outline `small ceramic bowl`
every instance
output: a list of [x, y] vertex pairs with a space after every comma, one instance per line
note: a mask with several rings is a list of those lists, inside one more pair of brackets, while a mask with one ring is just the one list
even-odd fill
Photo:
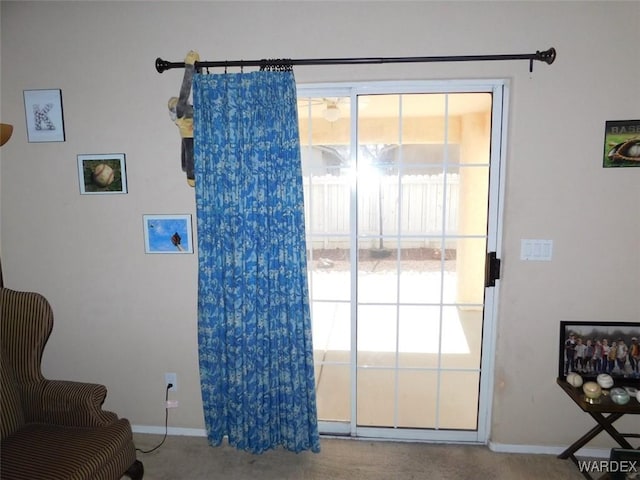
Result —
[[583, 384], [583, 378], [578, 374], [574, 372], [572, 372], [567, 374], [566, 379], [567, 383], [568, 383], [574, 387], [581, 387]]
[[599, 403], [602, 393], [602, 389], [598, 383], [590, 381], [583, 384], [583, 391], [585, 395], [587, 402], [592, 403]]
[[623, 405], [627, 404], [630, 400], [630, 396], [628, 392], [624, 388], [616, 387], [617, 388], [612, 388], [610, 392], [610, 396], [613, 402], [619, 405]]
[[614, 383], [613, 378], [608, 374], [599, 374], [596, 379], [598, 384], [602, 387], [600, 388], [607, 389], [613, 387]]

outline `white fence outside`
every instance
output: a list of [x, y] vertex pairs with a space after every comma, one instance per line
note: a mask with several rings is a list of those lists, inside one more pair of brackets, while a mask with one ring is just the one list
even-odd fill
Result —
[[[459, 201], [459, 174], [431, 175], [380, 176], [370, 183], [360, 182], [358, 188], [358, 205], [357, 209], [359, 234], [370, 237], [370, 245], [360, 245], [360, 248], [376, 248], [379, 238], [384, 237], [385, 248], [396, 248], [398, 236], [402, 236], [402, 248], [440, 247], [440, 239], [432, 237], [441, 236], [443, 231], [450, 235], [455, 235], [457, 231]], [[349, 179], [345, 176], [304, 176], [306, 228], [309, 246], [315, 248], [348, 248], [350, 231], [350, 190]]]

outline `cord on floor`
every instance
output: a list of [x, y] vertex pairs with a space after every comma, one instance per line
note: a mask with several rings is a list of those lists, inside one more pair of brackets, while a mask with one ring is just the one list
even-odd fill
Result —
[[173, 386], [173, 384], [169, 383], [166, 388], [165, 397], [165, 431], [164, 436], [161, 442], [156, 446], [149, 450], [143, 450], [136, 447], [136, 451], [145, 454], [151, 453], [161, 447], [164, 443], [167, 437], [168, 431], [168, 415], [169, 411], [168, 404], [168, 399], [169, 391]]

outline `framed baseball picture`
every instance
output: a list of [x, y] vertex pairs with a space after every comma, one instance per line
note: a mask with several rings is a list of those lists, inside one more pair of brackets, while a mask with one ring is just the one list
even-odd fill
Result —
[[193, 248], [191, 216], [187, 214], [175, 215], [166, 214], [162, 215], [158, 215], [144, 214], [143, 218], [145, 249], [145, 253], [154, 254], [193, 254]]
[[40, 89], [36, 90], [24, 90], [24, 97], [25, 112], [28, 142], [65, 142], [65, 136], [63, 115], [61, 90], [57, 89], [49, 90]]
[[617, 120], [613, 121], [606, 121], [605, 128], [603, 167], [607, 168], [616, 167], [640, 167], [640, 120]]
[[119, 153], [114, 154], [82, 154], [77, 156], [79, 182], [81, 194], [122, 194], [127, 193], [127, 180], [125, 164], [125, 154]]

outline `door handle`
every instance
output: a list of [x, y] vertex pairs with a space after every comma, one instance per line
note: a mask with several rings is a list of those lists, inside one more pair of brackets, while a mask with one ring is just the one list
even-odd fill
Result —
[[491, 287], [495, 286], [495, 281], [500, 278], [500, 274], [501, 260], [496, 257], [496, 252], [488, 252], [487, 255], [485, 265], [485, 287]]

